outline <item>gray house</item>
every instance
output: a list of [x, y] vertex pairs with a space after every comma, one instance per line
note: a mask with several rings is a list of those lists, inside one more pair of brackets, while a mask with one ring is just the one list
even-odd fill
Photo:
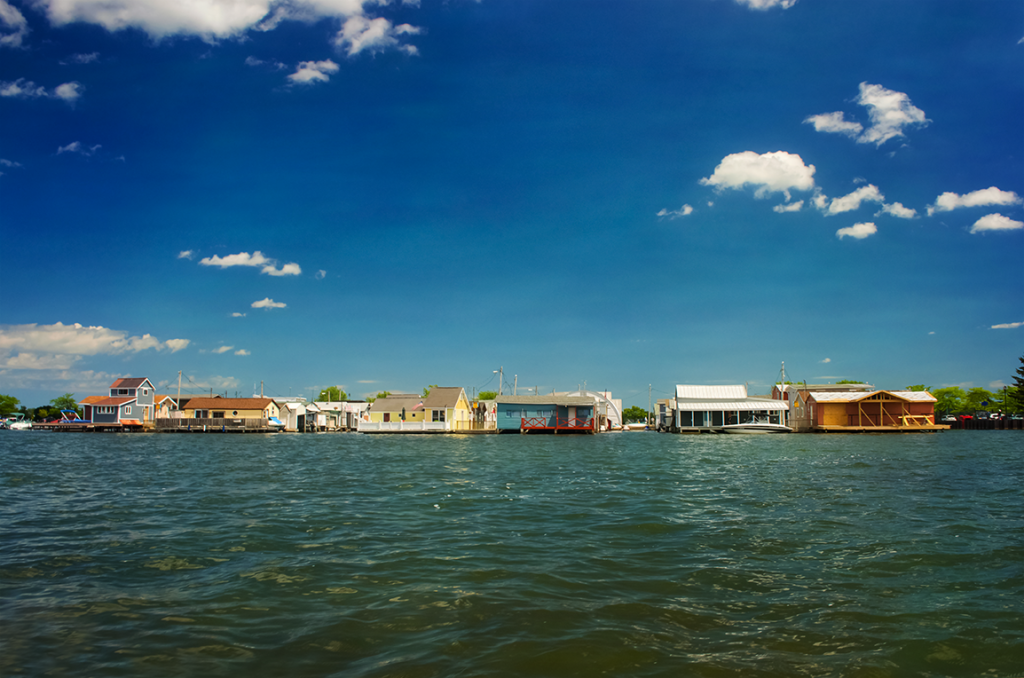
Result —
[[99, 424], [145, 425], [154, 422], [155, 404], [155, 388], [148, 378], [129, 378], [118, 379], [111, 385], [108, 396], [90, 396], [81, 401], [84, 411], [84, 419]]

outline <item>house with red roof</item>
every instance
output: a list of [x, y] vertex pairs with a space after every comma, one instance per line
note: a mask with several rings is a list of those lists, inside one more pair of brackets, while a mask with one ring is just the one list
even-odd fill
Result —
[[84, 409], [84, 419], [97, 424], [120, 424], [130, 426], [148, 425], [154, 421], [155, 401], [155, 388], [148, 378], [127, 377], [118, 379], [110, 386], [109, 395], [103, 396], [89, 396], [78, 402]]

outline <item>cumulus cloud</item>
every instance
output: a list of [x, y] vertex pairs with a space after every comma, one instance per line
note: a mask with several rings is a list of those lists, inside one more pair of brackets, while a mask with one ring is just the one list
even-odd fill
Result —
[[934, 205], [928, 208], [929, 215], [939, 212], [950, 211], [958, 208], [965, 207], [1000, 205], [1002, 206], [1019, 204], [1023, 201], [1014, 191], [1003, 191], [993, 186], [986, 189], [977, 190], [963, 195], [959, 195], [953, 192], [943, 192], [936, 200]]
[[254, 267], [261, 268], [261, 273], [267, 274], [276, 277], [301, 274], [301, 267], [295, 263], [288, 263], [278, 268], [276, 260], [268, 258], [259, 251], [251, 253], [243, 252], [222, 257], [216, 255], [201, 259], [199, 263], [204, 266], [216, 266], [224, 269], [238, 266], [245, 267]]
[[322, 61], [305, 61], [300, 63], [296, 72], [287, 77], [292, 83], [301, 84], [312, 84], [318, 82], [326, 82], [330, 80], [329, 75], [335, 73], [339, 70], [339, 65], [329, 59]]
[[716, 168], [712, 176], [699, 180], [702, 185], [711, 186], [720, 191], [727, 188], [742, 189], [747, 186], [756, 187], [755, 197], [763, 198], [773, 192], [781, 192], [788, 202], [790, 198], [790, 190], [810, 190], [814, 188], [815, 165], [805, 165], [800, 156], [782, 151], [767, 153], [759, 155], [751, 150], [726, 156]]
[[1016, 329], [1024, 326], [1024, 322], [1016, 322], [1010, 323], [999, 324], [991, 326], [991, 329]]
[[215, 354], [221, 354], [225, 353], [234, 349], [234, 346], [221, 346], [211, 352]]
[[264, 308], [268, 309], [273, 308], [285, 308], [287, 304], [280, 302], [276, 302], [268, 297], [262, 300], [256, 301], [251, 304], [251, 307], [256, 308]]
[[868, 184], [843, 197], [833, 199], [829, 204], [827, 211], [827, 215], [833, 215], [854, 210], [859, 209], [863, 202], [884, 202], [884, 197], [877, 187], [871, 184]]
[[848, 121], [842, 112], [836, 112], [813, 115], [805, 118], [804, 123], [812, 124], [816, 131], [841, 134], [851, 137], [859, 143], [873, 143], [880, 146], [891, 138], [904, 136], [903, 129], [914, 126], [925, 126], [930, 122], [922, 110], [914, 106], [907, 94], [887, 89], [880, 85], [863, 82], [859, 84], [859, 94], [855, 101], [860, 105], [866, 107], [871, 124], [867, 128], [855, 121]]
[[737, 4], [743, 5], [755, 10], [767, 10], [776, 7], [780, 7], [783, 9], [787, 9], [795, 5], [797, 0], [736, 0]]
[[246, 313], [237, 312], [233, 312], [232, 315], [232, 317], [246, 317]]
[[777, 213], [784, 213], [797, 212], [801, 210], [804, 204], [803, 200], [795, 202], [777, 205], [772, 208]]
[[235, 351], [235, 355], [242, 356], [247, 356], [252, 354], [248, 351], [244, 349], [240, 349], [237, 351]]
[[422, 30], [409, 24], [394, 25], [388, 20], [382, 17], [371, 19], [363, 15], [356, 15], [347, 19], [334, 39], [335, 46], [345, 51], [351, 57], [365, 51], [374, 53], [396, 48], [413, 56], [419, 52], [415, 46], [400, 44], [401, 36], [419, 34]]
[[79, 64], [87, 64], [96, 62], [99, 58], [99, 52], [93, 52], [86, 54], [74, 54], [66, 60], [61, 62], [62, 65], [72, 64], [70, 63]]
[[972, 234], [988, 231], [995, 231], [1018, 230], [1024, 228], [1024, 222], [1014, 220], [998, 213], [994, 213], [983, 217], [976, 221], [969, 231]]
[[858, 223], [851, 227], [843, 228], [836, 231], [836, 236], [841, 239], [847, 236], [857, 239], [863, 239], [876, 233], [877, 229], [874, 223], [868, 222], [866, 223]]
[[831, 362], [831, 360], [830, 358], [826, 358], [818, 362], [821, 362], [819, 363], [827, 364]]
[[76, 82], [71, 82], [62, 84], [55, 88], [54, 93], [55, 97], [68, 102], [73, 102], [80, 98], [84, 87], [80, 84]]
[[0, 47], [18, 48], [22, 46], [23, 39], [29, 32], [27, 21], [20, 11], [5, 0], [0, 0]]
[[186, 250], [179, 252], [177, 259], [186, 259], [191, 260], [194, 256], [194, 252], [191, 250]]
[[[415, 47], [400, 43], [401, 36], [417, 34], [420, 30], [407, 24], [393, 26], [387, 19], [367, 17], [366, 7], [389, 5], [388, 0], [209, 0], [184, 2], [176, 0], [34, 0], [34, 4], [44, 10], [51, 23], [58, 26], [79, 22], [97, 24], [112, 32], [135, 27], [158, 39], [174, 35], [196, 36], [211, 42], [221, 39], [241, 36], [250, 30], [264, 32], [274, 30], [283, 22], [288, 20], [312, 23], [324, 18], [336, 19], [345, 22], [334, 42], [352, 55], [364, 50], [377, 51], [394, 48], [415, 54]], [[419, 3], [403, 2], [415, 6]]]
[[321, 269], [317, 271], [315, 275], [315, 279], [320, 280], [324, 279], [325, 278], [327, 273], [326, 271]]
[[879, 216], [883, 214], [887, 214], [898, 218], [907, 219], [911, 219], [917, 216], [916, 210], [906, 207], [899, 202], [895, 202], [890, 204], [883, 204], [882, 208], [875, 216]]
[[693, 207], [685, 203], [679, 210], [670, 211], [664, 208], [659, 211], [655, 216], [662, 217], [666, 217], [670, 219], [674, 219], [690, 215], [693, 211]]
[[186, 348], [191, 341], [184, 339], [173, 339], [162, 342], [151, 335], [129, 336], [127, 332], [96, 326], [84, 326], [80, 324], [65, 325], [59, 322], [52, 325], [27, 324], [21, 325], [0, 325], [0, 366], [10, 369], [25, 370], [66, 370], [83, 356], [106, 355], [137, 353], [151, 349], [159, 351], [168, 350], [173, 353]]

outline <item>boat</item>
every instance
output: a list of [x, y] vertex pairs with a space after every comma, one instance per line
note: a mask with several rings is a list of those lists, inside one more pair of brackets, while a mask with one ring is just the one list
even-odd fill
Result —
[[6, 428], [10, 430], [32, 430], [32, 422], [24, 419], [25, 415], [22, 413], [15, 413], [6, 418]]
[[787, 433], [792, 432], [792, 428], [781, 424], [773, 423], [767, 418], [762, 418], [754, 417], [751, 421], [746, 423], [726, 425], [720, 428], [723, 433], [740, 434], [757, 434], [780, 433]]

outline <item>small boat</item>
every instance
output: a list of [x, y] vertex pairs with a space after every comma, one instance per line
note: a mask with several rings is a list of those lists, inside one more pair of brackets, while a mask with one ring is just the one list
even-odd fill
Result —
[[770, 422], [767, 418], [759, 418], [755, 417], [749, 422], [738, 424], [732, 424], [724, 426], [720, 429], [724, 433], [739, 434], [757, 434], [780, 433], [791, 433], [793, 429], [787, 426]]
[[15, 413], [7, 418], [6, 422], [8, 430], [32, 430], [32, 422], [24, 419], [24, 413]]

